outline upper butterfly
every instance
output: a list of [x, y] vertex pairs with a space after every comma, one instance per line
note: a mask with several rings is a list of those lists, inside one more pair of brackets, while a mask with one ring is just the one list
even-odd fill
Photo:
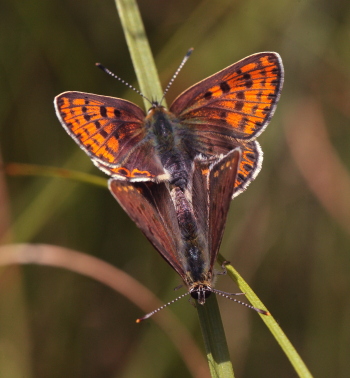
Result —
[[65, 92], [56, 97], [54, 102], [58, 118], [68, 133], [90, 157], [95, 165], [106, 173], [116, 178], [132, 181], [167, 181], [183, 189], [187, 186], [191, 165], [195, 157], [199, 155], [208, 158], [216, 158], [240, 146], [242, 152], [233, 197], [242, 192], [256, 176], [261, 168], [262, 152], [255, 138], [262, 133], [272, 117], [279, 99], [283, 83], [283, 66], [280, 56], [273, 52], [264, 52], [252, 55], [230, 66], [194, 85], [177, 97], [168, 111], [159, 102], [154, 102], [146, 115], [137, 105], [122, 99], [80, 92]]

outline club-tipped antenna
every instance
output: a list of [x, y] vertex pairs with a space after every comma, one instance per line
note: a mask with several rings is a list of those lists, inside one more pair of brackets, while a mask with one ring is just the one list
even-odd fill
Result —
[[119, 77], [107, 68], [101, 64], [99, 63], [94, 64], [103, 71], [114, 78], [118, 80], [131, 89], [137, 93], [143, 98], [147, 101], [152, 105], [153, 105], [152, 102], [137, 89], [127, 82]]
[[164, 91], [163, 95], [160, 101], [159, 100], [159, 104], [161, 104], [163, 100], [169, 89], [173, 83], [175, 79], [178, 75], [181, 70], [189, 58], [192, 53], [194, 49], [192, 48], [190, 48], [187, 52], [183, 59], [178, 68], [175, 72], [168, 84]]
[[271, 314], [269, 312], [262, 309], [257, 308], [251, 305], [231, 297], [233, 295], [240, 295], [245, 293], [228, 293], [215, 289], [211, 289], [211, 291], [219, 295], [235, 302], [253, 310], [264, 315], [270, 316], [269, 315]]
[[188, 293], [182, 294], [182, 295], [167, 303], [155, 310], [136, 320], [136, 323], [140, 323], [140, 322], [149, 318], [156, 313], [168, 306], [172, 304], [190, 294], [190, 292], [186, 292]]

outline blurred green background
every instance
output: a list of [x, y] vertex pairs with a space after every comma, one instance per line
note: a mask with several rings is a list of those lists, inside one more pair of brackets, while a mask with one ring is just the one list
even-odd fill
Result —
[[[279, 105], [270, 125], [259, 139], [265, 156], [262, 171], [252, 185], [232, 203], [221, 252], [241, 273], [276, 318], [315, 377], [350, 377], [350, 176], [350, 2], [336, 0], [261, 0], [211, 1], [188, 0], [170, 1], [139, 1], [141, 13], [164, 88], [189, 46], [196, 50], [167, 95], [168, 104], [187, 87], [250, 54], [262, 51], [277, 51], [282, 57], [285, 68], [285, 83]], [[142, 98], [95, 68], [94, 62], [103, 63], [126, 81], [137, 85], [114, 1], [2, 0], [0, 19], [0, 45], [1, 51], [0, 88], [1, 154], [4, 163], [16, 162], [63, 167], [103, 176], [64, 131], [54, 113], [53, 98], [62, 91], [75, 90], [125, 98], [142, 106]], [[142, 310], [103, 284], [73, 272], [52, 267], [12, 265], [1, 269], [0, 288], [0, 377], [188, 377], [192, 376], [170, 339], [152, 320], [140, 325], [134, 320], [144, 314]], [[158, 255], [106, 189], [62, 179], [3, 175], [0, 180], [0, 227], [3, 243], [45, 243], [69, 248], [97, 257], [118, 267], [144, 284], [164, 302], [177, 296], [173, 289], [181, 280]], [[295, 372], [257, 314], [222, 298], [219, 301], [236, 377], [296, 377]], [[203, 352], [203, 347], [196, 311], [185, 299], [172, 306], [171, 310], [192, 334]], [[237, 290], [229, 278], [220, 276], [216, 288], [233, 292]]]

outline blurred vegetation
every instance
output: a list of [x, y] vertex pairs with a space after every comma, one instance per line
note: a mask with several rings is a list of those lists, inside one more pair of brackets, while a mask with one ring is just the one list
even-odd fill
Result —
[[[139, 4], [164, 87], [188, 48], [193, 46], [196, 50], [168, 93], [168, 104], [187, 87], [248, 55], [261, 51], [277, 51], [282, 57], [285, 68], [285, 83], [279, 105], [270, 125], [259, 139], [265, 156], [262, 171], [248, 190], [233, 201], [221, 251], [246, 279], [276, 318], [312, 372], [317, 377], [348, 377], [350, 373], [350, 240], [350, 127], [350, 3], [337, 0], [274, 1], [270, 0], [171, 1], [149, 0]], [[52, 102], [55, 95], [67, 90], [76, 90], [125, 98], [142, 106], [142, 99], [95, 68], [94, 62], [100, 61], [129, 83], [134, 83], [135, 76], [113, 1], [35, 1], [14, 0], [2, 2], [0, 43], [1, 55], [0, 86], [1, 154], [4, 163], [17, 162], [67, 168], [103, 176], [64, 131], [55, 115]], [[135, 319], [143, 315], [142, 310], [101, 283], [66, 270], [49, 267], [14, 265], [1, 270], [0, 293], [0, 377], [185, 377], [191, 374], [170, 339], [151, 321], [136, 326]], [[3, 243], [45, 243], [80, 251], [108, 262], [135, 277], [165, 302], [174, 298], [173, 288], [180, 283], [179, 278], [157, 254], [104, 188], [57, 178], [0, 176], [0, 180], [0, 227]], [[273, 338], [255, 313], [223, 299], [219, 300], [233, 364], [238, 377], [294, 377], [295, 373]], [[203, 350], [196, 311], [184, 300], [172, 306], [172, 310], [191, 333]], [[231, 280], [221, 276], [216, 284], [219, 289], [235, 292]]]

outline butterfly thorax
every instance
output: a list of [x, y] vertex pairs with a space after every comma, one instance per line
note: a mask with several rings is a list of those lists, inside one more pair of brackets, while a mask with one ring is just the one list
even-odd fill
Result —
[[161, 162], [164, 168], [171, 177], [170, 183], [181, 188], [183, 190], [187, 187], [188, 181], [188, 172], [190, 171], [191, 163], [191, 158], [185, 150], [184, 151], [181, 135], [177, 132], [175, 116], [169, 112], [162, 106], [155, 104], [149, 111], [145, 121], [148, 132], [154, 141], [156, 151]]

